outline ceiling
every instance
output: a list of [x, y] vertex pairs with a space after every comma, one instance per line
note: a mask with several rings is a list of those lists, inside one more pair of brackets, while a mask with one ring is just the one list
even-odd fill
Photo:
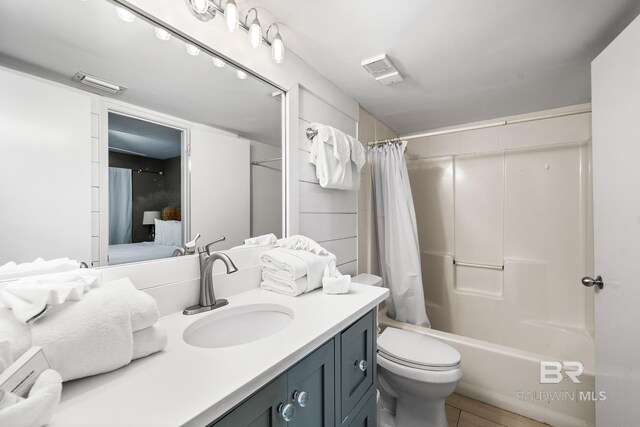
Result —
[[[394, 1], [368, 0], [252, 0], [245, 5], [263, 7], [277, 20], [287, 24], [280, 27], [287, 47], [353, 97], [368, 111], [396, 132], [403, 134], [510, 115], [590, 102], [590, 62], [640, 11], [640, 0], [416, 0]], [[361, 61], [386, 52], [405, 77], [405, 81], [388, 87], [380, 86], [361, 66]]]
[[[235, 70], [228, 65], [222, 68], [214, 67], [211, 57], [203, 53], [194, 57], [187, 53], [185, 43], [173, 36], [167, 41], [158, 40], [152, 25], [138, 18], [129, 23], [118, 18], [114, 5], [105, 0], [90, 0], [22, 1], [0, 0], [0, 66], [7, 66], [55, 81], [193, 122], [213, 126], [247, 138], [277, 146], [281, 146], [281, 97], [272, 96], [277, 88], [250, 76], [244, 80], [237, 79]], [[127, 87], [125, 92], [115, 95], [92, 89], [70, 79], [78, 70]]]
[[181, 155], [181, 151], [182, 131], [177, 129], [138, 119], [113, 113], [109, 113], [109, 127], [108, 131], [109, 137], [109, 150], [126, 154], [141, 156], [164, 160], [176, 157]]

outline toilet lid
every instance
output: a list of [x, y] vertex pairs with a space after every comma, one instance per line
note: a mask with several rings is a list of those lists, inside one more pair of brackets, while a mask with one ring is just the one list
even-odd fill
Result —
[[444, 342], [428, 336], [414, 332], [393, 328], [387, 328], [378, 338], [378, 350], [380, 355], [397, 363], [403, 364], [407, 366], [431, 370], [444, 370], [454, 368], [460, 364], [460, 355], [458, 351]]

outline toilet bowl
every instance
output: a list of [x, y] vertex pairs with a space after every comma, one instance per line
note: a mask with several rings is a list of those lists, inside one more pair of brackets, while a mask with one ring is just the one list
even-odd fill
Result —
[[[462, 375], [460, 354], [452, 347], [434, 338], [414, 332], [388, 327], [378, 338], [378, 352], [377, 356], [378, 372], [378, 388], [380, 395], [378, 402], [378, 422], [380, 427], [446, 427], [445, 398], [453, 392]], [[360, 274], [353, 278], [352, 282], [375, 286], [382, 286], [382, 279], [378, 276], [370, 274]]]
[[446, 427], [445, 398], [453, 392], [462, 374], [460, 363], [460, 354], [452, 347], [434, 338], [413, 332], [394, 328], [388, 328], [378, 337], [378, 387], [381, 393], [381, 409], [380, 425], [400, 427]]

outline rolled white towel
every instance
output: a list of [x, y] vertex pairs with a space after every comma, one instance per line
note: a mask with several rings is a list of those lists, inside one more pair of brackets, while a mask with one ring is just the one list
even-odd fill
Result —
[[129, 309], [126, 303], [126, 298], [116, 286], [103, 286], [86, 294], [82, 301], [69, 303], [54, 307], [45, 316], [31, 324], [31, 345], [41, 346], [53, 369], [59, 371], [64, 381], [85, 377], [115, 370], [130, 363], [132, 355], [133, 334]]
[[322, 279], [323, 285], [323, 292], [326, 294], [341, 294], [348, 293], [351, 280], [351, 275], [338, 275], [335, 277], [325, 277]]
[[128, 278], [124, 278], [118, 280], [103, 283], [103, 287], [108, 287], [118, 295], [124, 298], [124, 302], [129, 310], [131, 317], [131, 328], [133, 332], [139, 331], [147, 328], [158, 322], [160, 315], [156, 300], [145, 292], [138, 290]]
[[133, 333], [133, 347], [132, 358], [133, 360], [148, 356], [164, 349], [167, 344], [167, 333], [164, 327], [159, 324], [155, 324], [155, 325]]
[[54, 370], [48, 369], [43, 372], [35, 382], [29, 393], [28, 398], [19, 401], [19, 402], [0, 410], [0, 426], [23, 427], [40, 427], [46, 425], [51, 419], [60, 401], [62, 387], [60, 374]]
[[95, 270], [77, 269], [73, 271], [44, 275], [27, 277], [7, 283], [0, 291], [0, 307], [11, 308], [13, 313], [20, 321], [25, 322], [44, 312], [49, 307], [62, 304], [67, 301], [78, 301], [82, 299], [85, 293], [99, 286], [99, 272]]
[[0, 266], [0, 281], [8, 280], [12, 280], [33, 275], [39, 275], [63, 272], [78, 269], [80, 266], [79, 262], [68, 258], [59, 258], [46, 261], [42, 258], [38, 258], [32, 262], [17, 264], [14, 262], [10, 262]]

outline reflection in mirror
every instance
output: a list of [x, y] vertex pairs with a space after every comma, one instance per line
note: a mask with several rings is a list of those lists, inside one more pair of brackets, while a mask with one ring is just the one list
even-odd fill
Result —
[[0, 102], [0, 143], [3, 151], [0, 160], [1, 233], [0, 264], [11, 261], [26, 262], [41, 256], [46, 259], [68, 257], [97, 267], [167, 257], [198, 233], [203, 235], [198, 244], [206, 244], [224, 235], [227, 239], [213, 246], [217, 250], [239, 246], [249, 237], [269, 233], [282, 236], [282, 126], [283, 92], [222, 59], [137, 15], [118, 13], [118, 7], [106, 0], [62, 0], [54, 2], [0, 2], [0, 93], [4, 102]]
[[169, 257], [182, 246], [181, 197], [181, 168], [182, 130], [110, 112], [108, 116], [109, 181], [109, 240], [108, 259], [109, 265], [113, 265]]

